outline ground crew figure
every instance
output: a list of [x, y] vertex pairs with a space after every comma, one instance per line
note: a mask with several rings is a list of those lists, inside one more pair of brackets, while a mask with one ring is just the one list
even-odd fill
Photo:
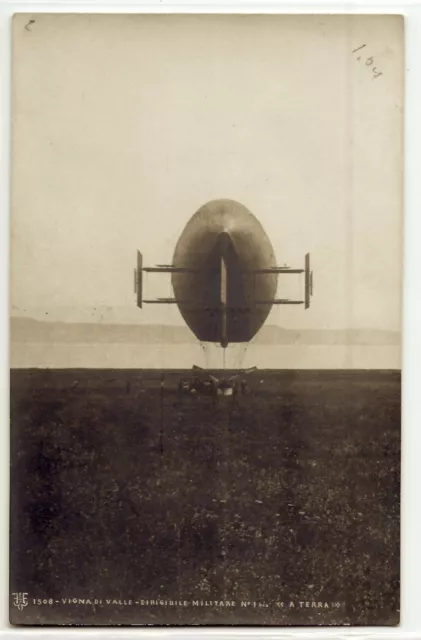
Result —
[[218, 397], [218, 385], [212, 379], [211, 384], [211, 389], [213, 402], [213, 406], [215, 407], [217, 403]]
[[236, 406], [240, 414], [242, 413], [240, 404], [238, 401], [238, 397], [237, 397], [239, 389], [238, 383], [239, 382], [235, 381], [232, 388], [233, 390], [232, 395], [232, 399], [230, 415], [231, 416]]

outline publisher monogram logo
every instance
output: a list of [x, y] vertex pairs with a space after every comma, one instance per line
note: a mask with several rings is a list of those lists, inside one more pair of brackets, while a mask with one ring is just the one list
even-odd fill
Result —
[[19, 611], [22, 611], [24, 607], [25, 607], [29, 604], [28, 603], [27, 599], [28, 593], [25, 593], [20, 592], [16, 593], [12, 593], [14, 606], [18, 608]]

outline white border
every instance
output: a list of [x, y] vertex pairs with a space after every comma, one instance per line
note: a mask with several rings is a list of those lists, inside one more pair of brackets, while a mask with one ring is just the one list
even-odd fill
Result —
[[[421, 241], [421, 3], [415, 0], [402, 3], [356, 0], [347, 3], [314, 1], [285, 3], [277, 1], [255, 2], [215, 0], [211, 1], [191, 0], [183, 5], [171, 0], [132, 1], [128, 3], [71, 1], [24, 2], [0, 0], [0, 282], [0, 289], [3, 304], [0, 319], [0, 354], [5, 354], [0, 369], [1, 416], [0, 441], [0, 638], [20, 639], [33, 637], [39, 640], [46, 638], [131, 638], [137, 636], [152, 638], [190, 637], [196, 639], [217, 636], [222, 639], [247, 637], [260, 638], [367, 638], [375, 636], [379, 640], [395, 638], [421, 640], [421, 502], [418, 487], [421, 493], [421, 263], [419, 257]], [[401, 625], [396, 628], [377, 627], [227, 628], [96, 628], [17, 628], [8, 624], [9, 464], [9, 414], [8, 313], [9, 215], [10, 75], [10, 17], [16, 12], [151, 13], [155, 12], [202, 13], [402, 13], [406, 18], [405, 190], [404, 319], [403, 372], [403, 418], [402, 515], [402, 582]]]

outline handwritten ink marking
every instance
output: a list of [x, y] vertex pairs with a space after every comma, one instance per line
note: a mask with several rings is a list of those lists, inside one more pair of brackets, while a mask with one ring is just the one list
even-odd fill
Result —
[[31, 31], [32, 30], [28, 27], [36, 22], [34, 21], [36, 20], [32, 19], [25, 25], [25, 28], [27, 31]]
[[[365, 66], [366, 66], [370, 68], [371, 66], [372, 78], [373, 80], [377, 78], [382, 75], [384, 75], [382, 71], [377, 68], [379, 67], [374, 66], [375, 62], [374, 57], [372, 56], [368, 56], [365, 60]], [[359, 51], [365, 47], [366, 47], [366, 44], [364, 44], [351, 51], [353, 54]], [[357, 62], [358, 61], [362, 60], [361, 55], [360, 55], [356, 57]]]
[[[364, 44], [359, 47], [353, 50], [352, 53], [355, 53], [366, 46], [366, 44]], [[357, 59], [359, 59], [358, 57]]]

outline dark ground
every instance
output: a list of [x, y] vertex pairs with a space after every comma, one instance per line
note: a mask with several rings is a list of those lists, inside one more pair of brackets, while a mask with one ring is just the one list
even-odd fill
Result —
[[[250, 377], [250, 393], [233, 409], [229, 398], [222, 399], [215, 410], [210, 397], [178, 397], [175, 386], [181, 374], [166, 372], [162, 422], [160, 371], [50, 370], [15, 370], [11, 372], [11, 530], [11, 592], [28, 592], [28, 605], [21, 612], [11, 605], [11, 619], [14, 624], [251, 624], [296, 625], [323, 624], [396, 625], [399, 618], [400, 403], [400, 372], [260, 371]], [[187, 601], [187, 606], [139, 605], [140, 599]], [[102, 605], [62, 604], [61, 598], [103, 599]], [[192, 601], [236, 601], [236, 607], [192, 606]], [[121, 599], [122, 604], [106, 604], [105, 599]], [[243, 608], [240, 601], [255, 603]]]

